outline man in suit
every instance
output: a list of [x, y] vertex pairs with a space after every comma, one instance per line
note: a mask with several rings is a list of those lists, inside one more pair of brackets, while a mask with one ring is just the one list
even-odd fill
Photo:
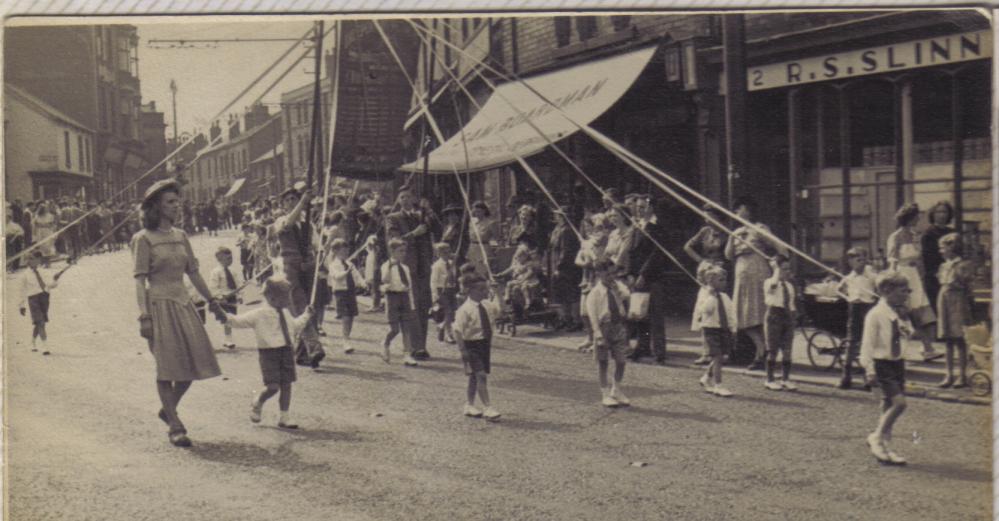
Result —
[[417, 318], [417, 325], [413, 341], [413, 357], [419, 360], [427, 360], [429, 356], [426, 346], [428, 316], [432, 300], [430, 284], [431, 267], [433, 260], [433, 228], [428, 216], [417, 205], [417, 197], [405, 186], [397, 196], [399, 210], [386, 216], [385, 225], [385, 237], [386, 243], [397, 237], [407, 243], [406, 263], [413, 279], [414, 306]]
[[646, 291], [650, 293], [648, 314], [645, 321], [636, 325], [638, 336], [637, 347], [631, 356], [634, 361], [644, 356], [654, 355], [657, 363], [663, 365], [666, 360], [666, 337], [665, 333], [666, 311], [666, 277], [667, 267], [671, 264], [656, 243], [665, 245], [666, 233], [663, 225], [665, 205], [657, 204], [635, 218], [636, 234], [636, 243], [631, 253], [631, 276], [635, 277], [635, 287], [637, 291]]

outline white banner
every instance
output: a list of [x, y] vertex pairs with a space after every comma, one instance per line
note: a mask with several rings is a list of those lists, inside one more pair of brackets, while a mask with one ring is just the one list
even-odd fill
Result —
[[989, 29], [869, 48], [747, 68], [747, 85], [749, 91], [769, 89], [822, 81], [827, 81], [846, 78], [988, 58], [992, 56], [992, 36]]
[[[530, 86], [556, 105], [570, 117], [572, 122], [541, 98], [519, 82], [506, 83], [498, 87], [481, 109], [466, 125], [464, 129], [450, 138], [442, 145], [430, 153], [428, 171], [435, 174], [483, 170], [514, 162], [517, 155], [524, 157], [538, 152], [547, 146], [547, 142], [528, 122], [532, 123], [553, 142], [567, 137], [578, 129], [572, 121], [585, 125], [600, 116], [628, 90], [648, 63], [657, 48], [651, 47], [617, 56], [587, 63], [525, 79]], [[423, 163], [422, 158], [399, 168], [405, 171], [422, 171]]]

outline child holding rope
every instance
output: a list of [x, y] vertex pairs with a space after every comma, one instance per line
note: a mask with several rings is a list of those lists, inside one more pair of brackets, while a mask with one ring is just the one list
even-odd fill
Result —
[[722, 397], [731, 397], [733, 393], [721, 385], [722, 379], [722, 366], [725, 355], [732, 350], [737, 329], [735, 304], [724, 291], [727, 284], [727, 272], [720, 265], [712, 264], [699, 270], [699, 276], [704, 282], [694, 313], [692, 330], [701, 330], [704, 347], [709, 359], [709, 364], [706, 371], [699, 381], [705, 392]]
[[49, 278], [39, 267], [45, 258], [42, 250], [34, 250], [27, 254], [26, 261], [28, 269], [21, 274], [20, 289], [21, 299], [19, 309], [21, 315], [25, 317], [26, 311], [30, 311], [30, 318], [33, 324], [32, 341], [32, 352], [36, 351], [40, 341], [43, 355], [49, 355], [50, 351], [46, 347], [47, 338], [46, 325], [48, 317], [50, 290], [56, 287], [62, 271]]
[[[843, 369], [843, 373], [839, 385], [839, 389], [849, 389], [852, 384], [852, 370], [860, 349], [863, 328], [864, 318], [878, 300], [875, 285], [876, 274], [869, 264], [869, 257], [867, 249], [862, 247], [854, 247], [847, 251], [847, 261], [850, 267], [850, 272], [844, 277], [839, 286], [839, 291], [845, 295], [848, 303], [847, 336], [847, 351]], [[871, 389], [865, 385], [866, 391]]]
[[431, 267], [431, 289], [433, 293], [433, 305], [439, 309], [442, 319], [438, 329], [438, 340], [442, 342], [455, 343], [452, 327], [457, 307], [457, 298], [458, 288], [456, 283], [457, 279], [451, 247], [447, 242], [439, 242], [434, 245], [434, 249], [437, 259]]
[[390, 349], [391, 343], [398, 334], [402, 333], [405, 355], [404, 362], [406, 366], [414, 367], [418, 365], [412, 355], [416, 321], [412, 284], [409, 269], [405, 262], [407, 246], [404, 240], [396, 238], [389, 242], [390, 259], [381, 266], [382, 291], [386, 299], [386, 313], [390, 328], [383, 342], [383, 359], [386, 363], [390, 363]]
[[[217, 298], [223, 311], [230, 314], [236, 314], [239, 297], [235, 293], [240, 284], [230, 268], [233, 262], [232, 250], [223, 246], [218, 249], [215, 254], [218, 264], [209, 275], [208, 285], [213, 296]], [[232, 337], [232, 328], [227, 324], [223, 322], [224, 336], [223, 346], [228, 349], [232, 349], [236, 347]]]
[[[771, 390], [796, 391], [797, 387], [789, 380], [792, 363], [791, 356], [794, 335], [795, 317], [797, 311], [796, 300], [796, 291], [793, 283], [790, 261], [786, 256], [778, 254], [773, 261], [774, 274], [764, 282], [764, 299], [766, 306], [764, 322], [764, 330], [767, 348], [767, 359], [765, 388]], [[781, 356], [781, 378], [779, 382], [775, 380], [778, 351]]]
[[[617, 279], [615, 264], [606, 259], [600, 259], [592, 266], [596, 276], [596, 281], [586, 298], [587, 313], [593, 333], [594, 352], [598, 367], [599, 380], [602, 394], [602, 404], [607, 407], [628, 406], [630, 402], [620, 389], [624, 374], [626, 361], [625, 352], [628, 346], [628, 333], [623, 313], [626, 309], [630, 293], [626, 285]], [[615, 369], [612, 382], [608, 383], [609, 358], [615, 360]]]
[[237, 328], [253, 328], [257, 341], [260, 367], [265, 388], [254, 396], [251, 405], [250, 419], [254, 423], [260, 423], [263, 404], [275, 394], [279, 395], [280, 416], [277, 427], [288, 429], [297, 429], [298, 425], [291, 421], [289, 415], [292, 382], [296, 381], [295, 362], [293, 348], [295, 339], [311, 318], [313, 311], [311, 305], [298, 317], [291, 316], [291, 286], [283, 276], [271, 276], [264, 284], [263, 294], [268, 304], [240, 315], [222, 314], [227, 326]]
[[348, 244], [344, 239], [338, 238], [331, 241], [331, 256], [327, 267], [334, 297], [335, 297], [337, 318], [341, 321], [345, 355], [354, 352], [353, 347], [349, 345], [354, 317], [358, 316], [357, 292], [358, 282], [364, 287], [364, 279], [357, 269], [348, 259], [350, 254]]
[[[490, 372], [491, 343], [495, 329], [495, 323], [501, 309], [494, 294], [492, 300], [487, 301], [489, 290], [486, 280], [475, 272], [461, 276], [461, 286], [468, 297], [455, 313], [453, 333], [461, 354], [468, 381], [466, 392], [467, 401], [464, 407], [463, 414], [470, 417], [483, 417], [492, 422], [501, 416], [491, 405], [487, 385], [487, 376]], [[475, 405], [476, 394], [480, 398], [485, 410], [479, 410]]]

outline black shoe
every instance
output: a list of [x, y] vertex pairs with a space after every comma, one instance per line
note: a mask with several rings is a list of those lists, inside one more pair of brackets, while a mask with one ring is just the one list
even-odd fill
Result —
[[747, 368], [748, 371], [760, 371], [764, 369], [766, 364], [761, 360], [754, 360]]
[[667, 361], [666, 358], [657, 358], [656, 360], [656, 364], [662, 366], [663, 366], [667, 365]]
[[412, 353], [412, 356], [414, 359], [422, 361], [429, 360], [430, 356], [428, 352], [426, 351], [420, 351]]
[[851, 379], [847, 378], [842, 378], [844, 379], [841, 379], [837, 387], [840, 389], [850, 389], [852, 384]]

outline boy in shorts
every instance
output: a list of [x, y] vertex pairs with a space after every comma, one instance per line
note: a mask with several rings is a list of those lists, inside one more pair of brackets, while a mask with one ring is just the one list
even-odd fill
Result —
[[[237, 314], [238, 297], [235, 292], [239, 287], [241, 282], [232, 271], [230, 267], [233, 263], [233, 255], [230, 249], [224, 246], [217, 249], [215, 256], [218, 264], [209, 275], [208, 285], [214, 297], [218, 298], [222, 311], [232, 315]], [[223, 346], [232, 350], [236, 347], [232, 337], [232, 330], [230, 326], [224, 323], [224, 337]], [[218, 316], [221, 322], [221, 315]]]
[[357, 269], [348, 259], [350, 254], [348, 245], [345, 240], [338, 238], [331, 243], [331, 249], [334, 257], [328, 263], [329, 276], [336, 303], [337, 318], [341, 320], [344, 343], [344, 352], [349, 355], [354, 349], [349, 345], [354, 317], [358, 316], [357, 293], [358, 282], [361, 286], [365, 285], [364, 278]]
[[[485, 279], [476, 273], [465, 274], [461, 279], [461, 285], [468, 297], [455, 313], [452, 332], [459, 348], [468, 381], [466, 392], [467, 401], [464, 407], [464, 415], [471, 417], [483, 417], [488, 420], [497, 420], [501, 415], [491, 406], [487, 385], [487, 376], [490, 372], [491, 343], [495, 329], [495, 322], [500, 312], [500, 307], [494, 295], [492, 300], [485, 300], [490, 293]], [[483, 411], [475, 407], [475, 398], [478, 395], [484, 407]]]
[[386, 313], [390, 328], [383, 342], [383, 362], [390, 363], [390, 344], [398, 334], [402, 333], [405, 354], [404, 365], [414, 367], [418, 365], [417, 361], [412, 357], [413, 347], [414, 327], [416, 323], [412, 279], [409, 268], [404, 261], [407, 249], [406, 243], [402, 239], [394, 238], [389, 243], [390, 259], [381, 266], [382, 291], [386, 300]]
[[[628, 287], [617, 279], [615, 266], [608, 259], [602, 259], [593, 264], [596, 281], [586, 298], [586, 311], [592, 327], [595, 358], [598, 366], [603, 405], [607, 407], [627, 406], [631, 403], [619, 388], [623, 379], [626, 361], [625, 352], [628, 346], [628, 333], [624, 316], [630, 294]], [[615, 370], [612, 383], [608, 385], [608, 374], [609, 360], [612, 356], [615, 362]]]
[[258, 424], [261, 420], [261, 410], [264, 402], [279, 393], [280, 418], [277, 427], [288, 429], [297, 429], [298, 425], [291, 421], [289, 417], [292, 384], [296, 379], [295, 363], [293, 347], [297, 336], [304, 328], [314, 312], [310, 305], [299, 317], [293, 317], [290, 310], [291, 302], [291, 284], [282, 276], [272, 276], [264, 283], [263, 296], [268, 304], [240, 315], [223, 314], [226, 325], [236, 328], [254, 328], [258, 346], [259, 360], [265, 388], [254, 396], [251, 405], [250, 420]]
[[[862, 247], [854, 247], [847, 251], [847, 261], [851, 270], [843, 279], [838, 288], [846, 297], [848, 304], [847, 335], [847, 355], [844, 364], [842, 376], [838, 387], [842, 389], [848, 389], [852, 386], [853, 367], [860, 349], [864, 319], [867, 314], [873, 307], [877, 300], [877, 296], [875, 284], [876, 274], [871, 267], [869, 261], [869, 255], [867, 249]], [[865, 385], [865, 390], [870, 391], [869, 387]]]
[[27, 311], [30, 311], [30, 318], [33, 324], [32, 341], [32, 351], [38, 351], [39, 341], [43, 355], [49, 355], [50, 351], [46, 347], [47, 337], [46, 324], [49, 320], [49, 291], [56, 287], [62, 271], [50, 277], [40, 266], [45, 258], [41, 250], [35, 250], [27, 254], [26, 260], [27, 268], [20, 276], [21, 299], [19, 309], [21, 315], [25, 316]]
[[876, 281], [877, 290], [881, 298], [865, 318], [861, 343], [860, 362], [866, 372], [868, 385], [877, 382], [883, 394], [882, 413], [876, 430], [868, 435], [867, 442], [872, 453], [879, 462], [901, 465], [906, 463], [905, 459], [894, 452], [886, 445], [891, 441], [892, 428], [907, 406], [904, 394], [905, 368], [902, 352], [902, 340], [912, 335], [915, 329], [908, 316], [907, 302], [911, 291], [907, 279], [900, 273], [893, 271], [881, 272]]
[[705, 294], [700, 297], [694, 315], [693, 330], [701, 330], [706, 353], [708, 354], [710, 361], [706, 371], [699, 381], [706, 392], [722, 397], [731, 397], [733, 393], [721, 385], [722, 377], [722, 365], [725, 355], [729, 353], [733, 345], [737, 327], [735, 320], [736, 308], [730, 297], [724, 292], [727, 282], [727, 273], [722, 267], [713, 265], [701, 271], [701, 277], [705, 284]]

